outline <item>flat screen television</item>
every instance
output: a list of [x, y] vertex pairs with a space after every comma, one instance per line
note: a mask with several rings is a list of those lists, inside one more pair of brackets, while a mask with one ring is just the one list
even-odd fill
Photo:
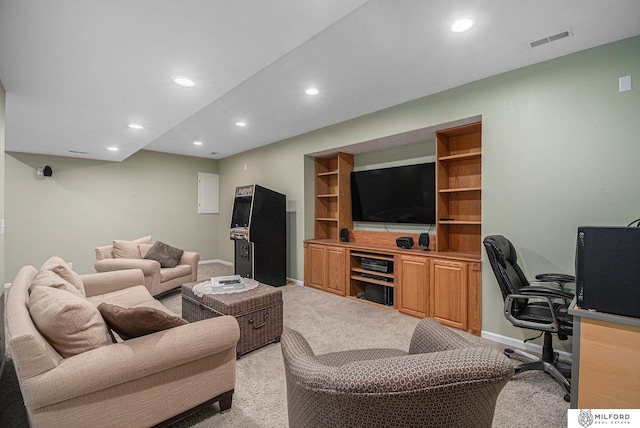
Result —
[[352, 217], [354, 221], [390, 223], [435, 224], [435, 162], [371, 170], [356, 171], [351, 173]]

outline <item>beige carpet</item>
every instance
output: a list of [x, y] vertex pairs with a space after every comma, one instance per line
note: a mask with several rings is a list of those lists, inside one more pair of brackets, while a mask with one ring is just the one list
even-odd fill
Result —
[[[322, 353], [348, 349], [375, 347], [387, 347], [407, 349], [417, 318], [298, 285], [282, 286], [284, 305], [284, 325], [299, 331], [305, 336], [316, 353]], [[279, 344], [272, 344], [243, 356], [237, 363], [237, 378], [232, 410], [220, 415], [217, 406], [199, 412], [172, 426], [176, 427], [232, 427], [236, 428], [269, 427], [287, 427], [286, 393], [283, 362]], [[530, 372], [515, 376], [507, 385], [499, 396], [493, 427], [551, 428], [567, 426], [566, 412], [569, 406], [563, 399], [564, 393], [561, 387], [544, 373]], [[233, 274], [232, 268], [221, 264], [209, 264], [200, 266], [199, 277], [202, 281], [210, 277]], [[161, 297], [165, 305], [180, 315], [181, 309], [180, 292]], [[500, 348], [501, 345], [454, 330], [470, 339]]]

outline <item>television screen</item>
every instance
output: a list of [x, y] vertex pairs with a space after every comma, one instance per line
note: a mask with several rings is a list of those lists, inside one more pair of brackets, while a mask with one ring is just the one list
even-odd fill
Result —
[[354, 221], [393, 223], [435, 224], [435, 162], [421, 164], [351, 172], [352, 217]]

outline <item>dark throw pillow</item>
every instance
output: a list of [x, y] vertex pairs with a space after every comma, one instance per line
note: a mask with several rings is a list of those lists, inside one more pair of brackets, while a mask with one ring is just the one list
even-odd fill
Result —
[[102, 303], [97, 307], [107, 325], [124, 340], [149, 334], [189, 323], [187, 321], [179, 317], [151, 307], [142, 307], [128, 308], [106, 303]]
[[160, 241], [156, 241], [143, 258], [158, 261], [163, 268], [175, 268], [179, 263], [184, 251], [173, 247]]

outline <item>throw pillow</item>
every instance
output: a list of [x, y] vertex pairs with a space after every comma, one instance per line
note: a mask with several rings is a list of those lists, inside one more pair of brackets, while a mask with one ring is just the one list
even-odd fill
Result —
[[34, 323], [39, 331], [62, 357], [66, 358], [113, 343], [113, 339], [107, 326], [96, 307], [85, 299], [67, 291], [51, 287], [34, 287], [29, 297], [29, 311]]
[[141, 307], [127, 308], [107, 303], [102, 303], [97, 307], [111, 329], [117, 333], [124, 340], [145, 335], [182, 325], [188, 324], [187, 321], [179, 317], [151, 307]]
[[52, 271], [62, 278], [62, 279], [76, 287], [82, 296], [85, 297], [86, 295], [83, 283], [81, 277], [69, 267], [67, 263], [61, 258], [57, 256], [53, 256], [43, 264], [40, 270], [43, 271], [45, 270]]
[[138, 243], [132, 241], [128, 241], [114, 240], [112, 246], [113, 244], [113, 254], [114, 258], [140, 259], [141, 257], [138, 245]]
[[184, 251], [173, 247], [160, 241], [156, 241], [143, 258], [158, 261], [163, 268], [173, 268], [178, 265], [182, 257]]
[[29, 290], [30, 294], [34, 288], [43, 286], [48, 287], [52, 287], [63, 290], [67, 291], [74, 294], [78, 297], [85, 297], [76, 287], [67, 281], [62, 278], [54, 272], [49, 270], [40, 270], [36, 275], [32, 281]]
[[149, 250], [153, 245], [154, 244], [138, 244], [139, 250], [142, 258], [144, 258]]
[[114, 240], [112, 246], [112, 253], [114, 258], [133, 258], [137, 259], [142, 258], [143, 254], [141, 254], [139, 249], [138, 244], [152, 244], [152, 237], [149, 235], [129, 241], [119, 240]]

